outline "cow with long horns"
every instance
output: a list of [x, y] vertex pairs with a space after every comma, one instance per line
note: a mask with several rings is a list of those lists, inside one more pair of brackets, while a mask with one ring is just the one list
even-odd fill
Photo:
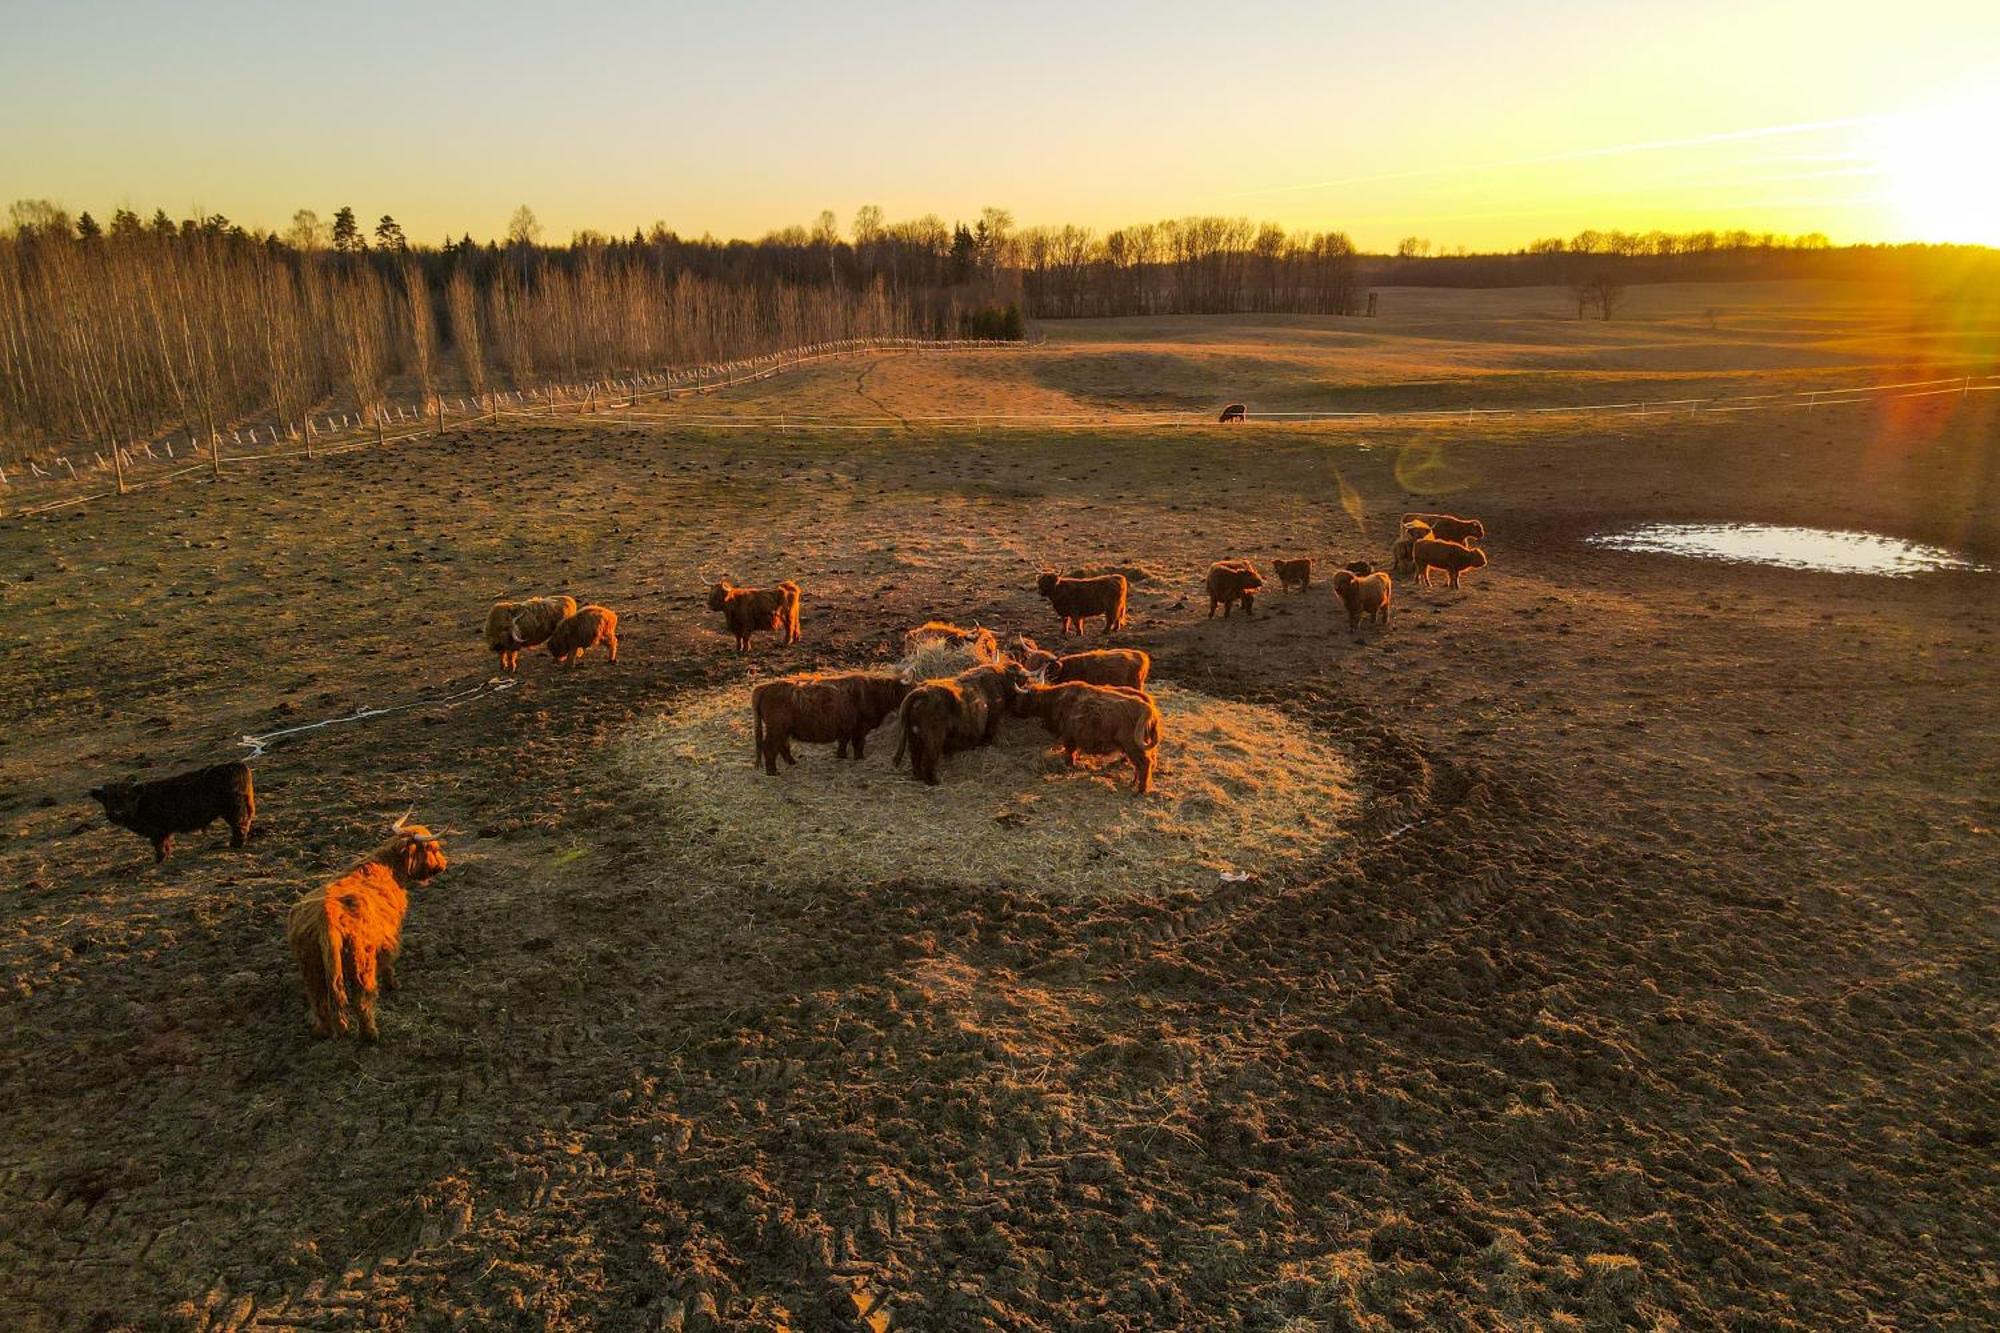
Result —
[[408, 889], [431, 879], [448, 867], [441, 835], [409, 822], [408, 811], [392, 825], [390, 838], [339, 878], [298, 900], [289, 911], [287, 933], [291, 952], [301, 971], [311, 1032], [316, 1038], [347, 1032], [350, 989], [362, 1039], [373, 1041], [378, 1036], [375, 1008], [379, 988], [395, 989], [394, 962], [400, 948], [400, 931], [408, 907]]

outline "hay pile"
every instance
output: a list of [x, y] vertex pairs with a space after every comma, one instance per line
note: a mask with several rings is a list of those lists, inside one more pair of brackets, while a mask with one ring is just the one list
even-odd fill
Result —
[[905, 633], [902, 656], [895, 666], [895, 672], [907, 681], [921, 681], [956, 675], [975, 667], [993, 664], [1004, 657], [996, 635], [983, 627], [963, 628], [935, 619]]
[[1083, 759], [1069, 772], [1038, 723], [1009, 719], [996, 746], [946, 756], [938, 788], [927, 788], [890, 763], [896, 740], [894, 718], [872, 735], [865, 761], [839, 761], [831, 746], [794, 745], [800, 762], [772, 779], [753, 766], [752, 722], [746, 688], [730, 687], [688, 697], [629, 741], [621, 755], [636, 787], [649, 796], [665, 836], [697, 848], [703, 865], [741, 883], [785, 887], [909, 878], [957, 883], [1003, 884], [1063, 896], [1099, 896], [1213, 887], [1222, 874], [1265, 876], [1312, 858], [1343, 835], [1342, 824], [1358, 805], [1352, 768], [1337, 750], [1279, 712], [1166, 686], [1154, 691], [1166, 725], [1153, 794], [1135, 798], [1128, 763]]

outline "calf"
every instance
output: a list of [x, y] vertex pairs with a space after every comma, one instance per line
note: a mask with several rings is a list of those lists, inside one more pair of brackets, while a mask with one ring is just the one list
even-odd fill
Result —
[[1348, 615], [1350, 631], [1356, 631], [1363, 616], [1367, 616], [1376, 624], [1385, 626], [1389, 623], [1393, 584], [1390, 575], [1382, 572], [1360, 573], [1344, 568], [1333, 575], [1333, 587]]
[[1059, 656], [1041, 649], [1032, 639], [1023, 636], [1018, 639], [1021, 665], [1042, 683], [1080, 682], [1142, 689], [1150, 672], [1150, 656], [1135, 649], [1112, 649], [1094, 650]]
[[609, 608], [594, 604], [584, 606], [560, 622], [547, 641], [547, 649], [560, 665], [569, 666], [580, 660], [590, 648], [601, 645], [607, 648], [610, 661], [616, 663], [618, 654], [617, 613]]
[[543, 644], [563, 620], [577, 611], [577, 603], [573, 597], [565, 596], [535, 597], [518, 602], [498, 601], [490, 608], [485, 627], [485, 640], [489, 649], [498, 654], [502, 669], [511, 673], [516, 671], [521, 650]]
[[1037, 592], [1047, 599], [1062, 618], [1063, 633], [1067, 634], [1073, 624], [1080, 633], [1087, 618], [1103, 615], [1107, 634], [1125, 625], [1129, 586], [1125, 576], [1117, 574], [1083, 577], [1066, 577], [1044, 570], [1037, 579]]
[[1020, 667], [983, 666], [946, 678], [926, 681], [911, 688], [899, 709], [899, 744], [893, 762], [900, 767], [906, 752], [910, 757], [913, 776], [932, 786], [938, 785], [937, 767], [943, 754], [992, 743], [1009, 704], [1028, 679]]
[[301, 970], [310, 1030], [316, 1038], [347, 1031], [348, 984], [355, 986], [354, 1006], [364, 1040], [374, 1041], [378, 1035], [375, 1008], [378, 987], [396, 989], [393, 965], [400, 948], [400, 929], [407, 910], [409, 888], [431, 879], [448, 867], [442, 841], [422, 826], [407, 824], [407, 814], [393, 826], [391, 838], [338, 879], [298, 900], [290, 910], [286, 929], [291, 952]]
[[1161, 714], [1150, 696], [1144, 692], [1078, 682], [1043, 686], [1030, 685], [1015, 695], [1011, 710], [1021, 717], [1039, 717], [1064, 753], [1067, 765], [1074, 767], [1077, 754], [1122, 754], [1130, 760], [1135, 771], [1134, 790], [1141, 795], [1149, 791], [1161, 730]]
[[1425, 530], [1421, 535], [1433, 536], [1441, 540], [1471, 545], [1485, 538], [1486, 531], [1481, 520], [1462, 518], [1446, 514], [1404, 514], [1403, 519], [1405, 529], [1418, 525]]
[[1448, 574], [1450, 588], [1459, 589], [1461, 574], [1466, 570], [1486, 567], [1488, 559], [1484, 550], [1464, 544], [1433, 538], [1423, 538], [1412, 543], [1411, 558], [1424, 588], [1431, 587], [1430, 574], [1433, 569], [1442, 569]]
[[722, 614], [740, 653], [748, 651], [751, 637], [755, 632], [770, 631], [779, 633], [785, 645], [795, 644], [800, 640], [799, 613], [801, 590], [796, 583], [786, 580], [769, 589], [739, 588], [722, 581], [711, 587], [707, 602], [708, 609]]
[[157, 780], [142, 782], [117, 782], [90, 789], [88, 795], [100, 802], [109, 821], [151, 840], [158, 865], [170, 856], [176, 834], [199, 831], [219, 819], [231, 825], [231, 847], [245, 846], [254, 821], [255, 801], [251, 771], [245, 763], [233, 761]]
[[895, 676], [860, 673], [804, 675], [762, 683], [752, 691], [756, 759], [772, 777], [778, 774], [776, 759], [782, 756], [788, 765], [796, 762], [789, 745], [793, 741], [837, 744], [837, 756], [845, 758], [851, 745], [856, 761], [864, 757], [865, 736], [898, 708], [913, 686]]
[[1279, 558], [1274, 560], [1274, 568], [1284, 591], [1289, 592], [1294, 590], [1305, 591], [1311, 586], [1312, 562], [1310, 558], [1283, 559]]
[[1209, 618], [1213, 618], [1218, 605], [1222, 608], [1227, 619], [1236, 603], [1240, 602], [1247, 616], [1254, 614], [1255, 591], [1262, 586], [1262, 579], [1250, 561], [1230, 559], [1214, 563], [1208, 573], [1205, 587], [1210, 602]]

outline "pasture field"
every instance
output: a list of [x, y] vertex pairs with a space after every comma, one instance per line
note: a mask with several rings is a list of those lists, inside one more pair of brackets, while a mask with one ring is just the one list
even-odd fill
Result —
[[[1771, 285], [1635, 291], [1617, 322], [1562, 320], [1560, 292], [1389, 292], [1379, 321], [1245, 318], [1057, 323], [1040, 349], [838, 362], [729, 394], [582, 420], [510, 420], [425, 443], [238, 472], [0, 525], [0, 1323], [10, 1328], [1936, 1328], [2000, 1321], [1995, 1154], [2000, 854], [2000, 574], [1850, 577], [1603, 551], [1585, 537], [1644, 520], [1752, 521], [1872, 529], [2000, 562], [2000, 394], [1765, 412], [1245, 427], [931, 430], [927, 412], [1467, 406], [1762, 392], [1992, 370], [2000, 318], [1891, 295]], [[877, 875], [758, 878], [753, 838], [689, 822], [639, 776], [683, 704], [792, 670], [888, 661], [902, 629], [935, 615], [1058, 638], [1032, 580], [1039, 565], [1131, 570], [1132, 622], [1111, 640], [1152, 652], [1158, 681], [1258, 709], [1339, 752], [1352, 808], [1316, 852], [1247, 879], [1149, 893], [1076, 891], [1060, 854], [973, 876], [892, 849], [924, 801], [884, 798]], [[531, 652], [514, 688], [284, 737], [257, 760], [258, 834], [237, 853], [220, 827], [187, 837], [164, 867], [83, 797], [93, 783], [239, 756], [238, 737], [470, 690], [496, 673], [478, 630], [494, 598], [562, 590], [621, 611], [621, 659], [562, 672]], [[287, 904], [364, 853], [406, 807], [449, 836], [450, 871], [414, 895], [380, 1045], [309, 1041], [282, 925]], [[1393, 626], [1350, 636], [1324, 581], [1341, 560], [1385, 557], [1404, 509], [1478, 514], [1493, 562], [1456, 592], [1398, 584]], [[804, 642], [736, 657], [701, 594], [718, 577], [804, 585]], [[1211, 559], [1298, 552], [1320, 563], [1308, 593], [1266, 592], [1255, 617], [1205, 620], [1197, 583]], [[1235, 799], [1316, 816], [1323, 792], [1298, 764]], [[826, 747], [806, 747], [779, 790], [852, 781]], [[1062, 777], [1048, 758], [1043, 803], [1126, 775]], [[789, 837], [782, 798], [758, 795], [764, 838]], [[892, 779], [886, 728], [861, 764], [872, 784]], [[805, 425], [810, 416], [908, 420], [862, 431]]]

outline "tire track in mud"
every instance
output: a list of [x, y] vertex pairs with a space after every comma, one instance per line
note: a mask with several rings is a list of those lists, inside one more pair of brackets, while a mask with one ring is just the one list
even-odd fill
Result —
[[857, 372], [854, 385], [856, 394], [875, 407], [886, 416], [894, 418], [906, 432], [912, 430], [911, 424], [907, 418], [868, 391], [866, 386], [869, 376], [882, 362], [879, 358], [861, 367]]

